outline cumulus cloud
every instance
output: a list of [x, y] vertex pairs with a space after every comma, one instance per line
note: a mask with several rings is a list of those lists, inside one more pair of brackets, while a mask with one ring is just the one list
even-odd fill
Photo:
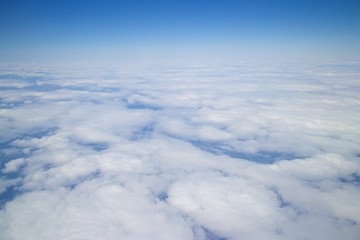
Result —
[[267, 65], [253, 64], [219, 65], [213, 66], [115, 66], [107, 67], [54, 65], [48, 67], [37, 65], [1, 66], [0, 71], [0, 155], [1, 159], [0, 198], [0, 237], [5, 240], [40, 239], [230, 239], [337, 239], [356, 240], [360, 234], [360, 157], [359, 103], [358, 90], [359, 64], [345, 66], [332, 64], [311, 66], [297, 64]]

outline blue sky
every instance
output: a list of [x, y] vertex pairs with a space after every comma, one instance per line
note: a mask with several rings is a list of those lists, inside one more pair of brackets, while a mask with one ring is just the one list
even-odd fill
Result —
[[23, 1], [3, 0], [0, 3], [0, 27], [1, 31], [0, 46], [0, 60], [21, 60], [72, 57], [100, 57], [147, 56], [165, 53], [175, 55], [196, 55], [260, 57], [275, 55], [287, 57], [303, 56], [314, 57], [350, 59], [357, 58], [360, 52], [360, 2], [351, 0], [302, 0], [296, 1], [234, 0], [162, 1], [129, 0], [125, 1], [103, 1], [91, 0], [85, 1], [53, 0]]

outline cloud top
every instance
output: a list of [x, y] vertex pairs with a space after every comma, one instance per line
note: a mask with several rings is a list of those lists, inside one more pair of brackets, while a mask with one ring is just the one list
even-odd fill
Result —
[[23, 65], [3, 66], [0, 70], [0, 140], [1, 152], [0, 205], [0, 237], [5, 240], [36, 239], [194, 239], [247, 239], [337, 239], [356, 240], [360, 234], [360, 171], [359, 158], [360, 132], [357, 121], [360, 117], [358, 90], [359, 65], [299, 65], [219, 64], [212, 66], [157, 66], [117, 67]]

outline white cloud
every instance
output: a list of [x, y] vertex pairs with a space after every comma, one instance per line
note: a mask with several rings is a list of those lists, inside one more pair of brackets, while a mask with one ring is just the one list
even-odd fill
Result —
[[213, 174], [197, 175], [185, 180], [177, 182], [170, 191], [170, 196], [169, 203], [181, 209], [193, 217], [206, 228], [211, 229], [223, 236], [235, 239], [239, 236], [248, 237], [255, 234], [261, 229], [262, 232], [270, 235], [275, 234], [276, 229], [284, 219], [285, 211], [281, 210], [275, 194], [261, 185], [248, 179], [239, 177], [229, 177], [219, 176]]
[[[324, 65], [314, 66], [296, 65], [262, 66], [250, 65], [123, 67], [119, 66], [96, 68], [89, 66], [52, 66], [48, 68], [38, 65], [24, 65], [0, 70], [0, 133], [1, 159], [0, 204], [0, 237], [6, 240], [29, 239], [244, 239], [337, 239], [356, 240], [360, 234], [359, 144], [360, 145], [358, 81], [357, 65], [346, 70]], [[17, 76], [12, 84], [7, 77]]]
[[20, 167], [24, 165], [25, 163], [25, 159], [23, 158], [20, 158], [16, 159], [6, 163], [5, 166], [4, 170], [2, 171], [5, 173], [9, 173], [18, 171]]
[[316, 155], [309, 159], [300, 159], [289, 161], [281, 161], [270, 166], [274, 169], [279, 170], [285, 173], [304, 180], [314, 181], [318, 180], [335, 179], [335, 180], [342, 177], [345, 178], [354, 174], [360, 174], [360, 167], [359, 163], [351, 161], [345, 159], [341, 156], [336, 154], [327, 154], [323, 155]]

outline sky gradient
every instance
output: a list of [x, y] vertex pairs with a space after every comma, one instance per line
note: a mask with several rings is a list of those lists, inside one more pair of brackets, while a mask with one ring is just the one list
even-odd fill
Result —
[[147, 1], [143, 0], [127, 1], [100, 1], [96, 0], [82, 1], [57, 0], [51, 1], [18, 1], [2, 0], [0, 4], [0, 60], [21, 60], [81, 58], [111, 58], [120, 59], [124, 57], [155, 57], [170, 56], [179, 57], [183, 56], [194, 57], [248, 57], [259, 58], [273, 56], [290, 58], [295, 57], [357, 59], [360, 52], [360, 1], [346, 0], [325, 1], [321, 0], [279, 1], [249, 0], [235, 1], [231, 0], [217, 1], [213, 0], [183, 1]]

